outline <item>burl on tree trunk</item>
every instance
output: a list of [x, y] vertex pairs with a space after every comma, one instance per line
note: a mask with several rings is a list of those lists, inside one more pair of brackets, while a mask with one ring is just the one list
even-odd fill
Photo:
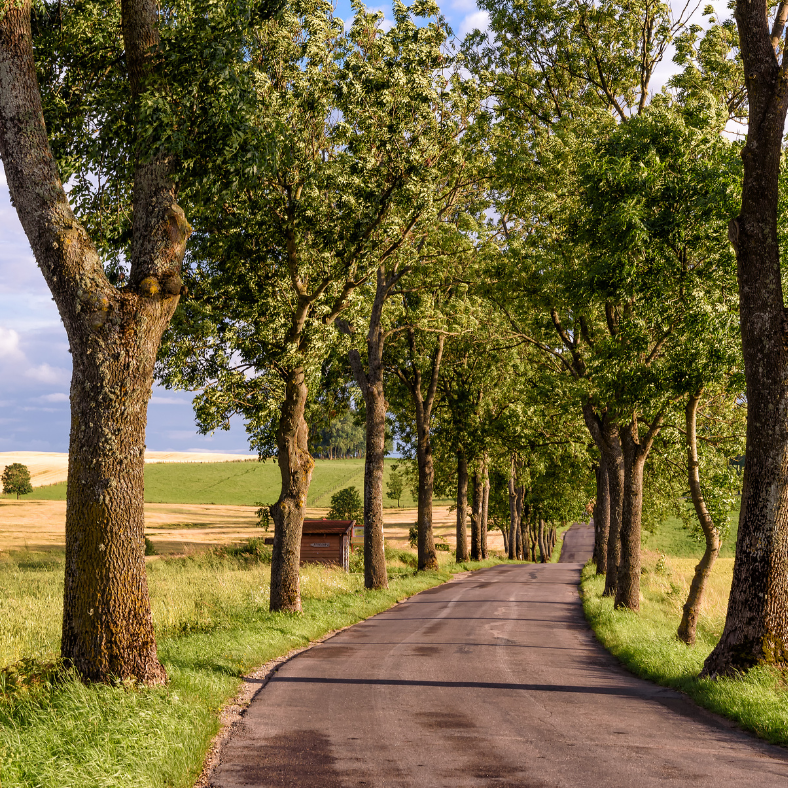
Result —
[[700, 392], [690, 396], [685, 409], [687, 454], [688, 458], [688, 481], [693, 504], [705, 538], [705, 547], [704, 554], [696, 568], [677, 634], [680, 640], [690, 645], [695, 644], [697, 625], [706, 583], [720, 550], [721, 544], [719, 534], [706, 507], [700, 484], [696, 429], [698, 404], [701, 396]]
[[705, 662], [702, 676], [730, 675], [759, 663], [788, 665], [788, 387], [788, 353], [786, 349], [786, 325], [777, 230], [778, 186], [788, 95], [785, 55], [780, 63], [776, 53], [783, 39], [788, 8], [783, 1], [779, 4], [771, 34], [768, 27], [768, 5], [765, 0], [738, 0], [735, 8], [749, 107], [748, 139], [741, 153], [744, 167], [741, 212], [729, 225], [729, 237], [736, 252], [740, 301], [740, 315], [748, 413], [745, 467], [733, 579], [725, 625], [720, 641]]
[[270, 509], [275, 526], [271, 571], [270, 611], [301, 612], [301, 605], [299, 576], [300, 552], [304, 513], [314, 462], [308, 450], [308, 429], [304, 416], [308, 392], [303, 368], [296, 367], [287, 374], [285, 399], [281, 407], [280, 418], [277, 434], [278, 461], [281, 477], [281, 490], [279, 499]]
[[[13, 203], [63, 321], [73, 359], [66, 529], [66, 560], [61, 654], [67, 664], [73, 665], [85, 680], [133, 679], [148, 684], [164, 683], [166, 674], [157, 657], [144, 562], [143, 480], [146, 414], [159, 342], [177, 305], [182, 286], [180, 272], [186, 242], [191, 229], [175, 199], [175, 187], [169, 176], [173, 164], [165, 157], [148, 158], [140, 151], [134, 174], [129, 286], [117, 290], [106, 278], [96, 247], [70, 208], [47, 138], [33, 55], [29, 0], [4, 4], [0, 20], [0, 150]], [[129, 80], [134, 104], [144, 90], [158, 40], [156, 4], [144, 0], [125, 0], [122, 5], [123, 33]]]

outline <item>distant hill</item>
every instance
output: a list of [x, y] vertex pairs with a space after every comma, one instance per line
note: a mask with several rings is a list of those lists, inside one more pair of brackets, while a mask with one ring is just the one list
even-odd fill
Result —
[[[258, 501], [269, 505], [278, 499], [281, 481], [280, 472], [275, 460], [263, 462], [173, 462], [147, 463], [145, 470], [145, 501], [149, 503], [216, 504], [227, 505], [255, 505]], [[364, 459], [350, 459], [346, 460], [317, 460], [307, 502], [310, 507], [328, 507], [333, 493], [345, 487], [354, 486], [362, 493], [364, 480]], [[66, 500], [66, 483], [35, 488], [33, 493], [24, 497], [28, 500]], [[400, 501], [403, 507], [416, 505], [407, 490]], [[391, 464], [398, 460], [386, 460], [384, 486]], [[396, 502], [384, 497], [384, 507], [396, 506]]]

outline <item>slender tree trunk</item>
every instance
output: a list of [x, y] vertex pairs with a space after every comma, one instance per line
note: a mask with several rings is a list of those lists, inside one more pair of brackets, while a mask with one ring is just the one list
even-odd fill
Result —
[[596, 504], [594, 510], [594, 525], [595, 535], [594, 558], [597, 574], [606, 574], [608, 538], [610, 527], [610, 499], [607, 464], [604, 455], [600, 454], [600, 460], [597, 469], [597, 487]]
[[516, 493], [517, 528], [517, 558], [521, 560], [525, 559], [524, 551], [523, 526], [523, 516], [525, 489], [524, 485], [518, 485]]
[[[150, 685], [164, 682], [167, 676], [157, 657], [144, 562], [143, 476], [147, 404], [152, 386], [153, 368], [162, 335], [176, 307], [182, 284], [180, 274], [185, 245], [191, 229], [175, 199], [175, 186], [170, 179], [172, 164], [166, 157], [141, 155], [134, 168], [130, 284], [121, 292], [106, 279], [96, 247], [71, 210], [48, 141], [33, 57], [29, 0], [6, 4], [0, 15], [0, 151], [12, 200], [64, 324], [73, 360], [66, 530], [66, 563], [61, 654], [86, 680], [103, 681], [128, 677]], [[126, 61], [134, 108], [150, 70], [150, 57], [158, 42], [157, 11], [153, 2], [122, 2], [122, 21]]]
[[517, 534], [519, 527], [517, 516], [517, 496], [515, 482], [515, 475], [516, 471], [515, 464], [515, 458], [513, 454], [512, 458], [510, 475], [508, 487], [509, 500], [510, 520], [508, 548], [508, 556], [509, 560], [514, 560], [517, 556]]
[[706, 583], [720, 550], [721, 544], [718, 532], [706, 507], [700, 484], [696, 429], [698, 406], [702, 392], [690, 396], [685, 409], [686, 423], [686, 437], [688, 461], [688, 481], [693, 504], [704, 534], [706, 544], [704, 554], [696, 568], [677, 634], [680, 640], [690, 645], [695, 644], [697, 625]]
[[504, 552], [507, 557], [509, 554], [509, 533], [507, 529], [503, 528], [501, 530], [504, 546]]
[[484, 454], [484, 480], [482, 506], [481, 521], [481, 553], [482, 559], [488, 558], [488, 519], [489, 505], [490, 483], [487, 456], [486, 451]]
[[659, 417], [654, 423], [643, 441], [639, 438], [638, 422], [636, 416], [629, 424], [621, 428], [621, 441], [624, 457], [624, 488], [621, 535], [621, 557], [618, 573], [617, 586], [614, 607], [619, 608], [624, 607], [635, 611], [639, 611], [641, 566], [641, 526], [644, 466], [654, 438], [658, 431]]
[[532, 509], [530, 505], [526, 504], [524, 507], [524, 514], [520, 526], [520, 530], [522, 535], [523, 545], [523, 556], [524, 560], [528, 560], [530, 556], [531, 546], [531, 540], [530, 523], [532, 515]]
[[748, 139], [741, 153], [744, 166], [741, 212], [729, 225], [729, 237], [736, 251], [740, 300], [740, 317], [748, 409], [746, 455], [735, 563], [726, 621], [721, 638], [705, 663], [702, 676], [732, 675], [759, 663], [788, 665], [788, 430], [788, 353], [786, 349], [786, 324], [777, 227], [780, 163], [788, 98], [784, 55], [780, 65], [774, 52], [783, 39], [786, 5], [780, 2], [771, 35], [767, 25], [768, 6], [765, 0], [737, 0], [735, 12], [743, 61], [749, 108]]
[[464, 450], [460, 449], [457, 453], [457, 489], [456, 552], [456, 561], [460, 563], [469, 560], [467, 534], [467, 499], [468, 477], [467, 457]]
[[434, 472], [431, 443], [427, 431], [419, 428], [419, 440], [417, 446], [418, 484], [418, 517], [417, 521], [418, 533], [418, 570], [433, 570], [438, 568], [437, 554], [435, 549], [432, 524], [433, 489], [434, 485]]
[[388, 583], [383, 534], [383, 484], [385, 453], [385, 429], [386, 407], [382, 363], [385, 341], [385, 336], [382, 325], [382, 316], [386, 298], [391, 287], [398, 279], [396, 273], [387, 273], [384, 267], [380, 266], [377, 272], [377, 282], [376, 293], [370, 316], [367, 338], [367, 370], [365, 371], [359, 352], [354, 348], [349, 351], [349, 362], [366, 403], [366, 439], [364, 493], [364, 563], [365, 587], [369, 589], [388, 589]]
[[308, 428], [304, 418], [304, 413], [308, 394], [303, 367], [296, 367], [287, 375], [285, 399], [282, 405], [277, 433], [278, 462], [281, 476], [281, 492], [278, 500], [270, 509], [275, 528], [272, 554], [270, 604], [271, 611], [301, 612], [299, 575], [300, 555], [304, 513], [314, 462], [308, 451]]
[[545, 560], [546, 548], [544, 538], [545, 537], [544, 530], [544, 523], [543, 519], [539, 516], [538, 525], [538, 535], [539, 555], [539, 559], [541, 563], [545, 563], [547, 561]]
[[471, 560], [478, 561], [481, 559], [481, 518], [482, 514], [483, 480], [477, 461], [475, 465], [472, 478], [473, 482], [473, 501], [471, 519]]

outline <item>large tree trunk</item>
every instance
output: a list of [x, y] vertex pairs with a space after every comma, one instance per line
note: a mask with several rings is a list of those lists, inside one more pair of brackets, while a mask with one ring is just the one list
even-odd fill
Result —
[[280, 418], [277, 434], [278, 461], [281, 478], [281, 490], [279, 499], [270, 509], [275, 526], [271, 570], [270, 611], [301, 612], [299, 575], [300, 555], [304, 513], [314, 462], [308, 451], [308, 429], [304, 416], [307, 397], [307, 389], [303, 368], [296, 367], [287, 375], [285, 399], [281, 407]]
[[490, 485], [489, 472], [486, 451], [484, 457], [484, 480], [482, 506], [481, 521], [481, 555], [482, 559], [488, 558], [488, 521], [489, 503]]
[[706, 544], [704, 554], [696, 568], [677, 634], [680, 640], [690, 645], [695, 644], [697, 624], [706, 583], [720, 550], [721, 544], [718, 532], [707, 509], [700, 485], [696, 430], [697, 410], [701, 393], [690, 396], [685, 410], [686, 422], [686, 436], [688, 463], [688, 480], [694, 507], [704, 534]]
[[[0, 150], [12, 200], [65, 327], [73, 360], [66, 528], [66, 562], [61, 653], [66, 663], [74, 666], [85, 680], [108, 681], [114, 678], [132, 678], [151, 685], [167, 680], [157, 657], [144, 562], [143, 476], [147, 403], [151, 393], [153, 368], [160, 340], [175, 309], [181, 289], [180, 269], [190, 228], [176, 200], [168, 159], [141, 155], [134, 172], [130, 285], [119, 291], [107, 280], [96, 248], [70, 208], [48, 141], [33, 57], [29, 0], [6, 4], [0, 16]], [[144, 89], [150, 55], [158, 43], [157, 8], [152, 2], [126, 0], [122, 5], [123, 33], [131, 91], [135, 102]]]
[[718, 643], [705, 662], [702, 676], [731, 675], [760, 663], [788, 665], [788, 414], [788, 353], [786, 349], [786, 324], [777, 229], [780, 162], [788, 98], [784, 55], [782, 67], [774, 56], [784, 34], [786, 3], [780, 3], [771, 36], [767, 25], [768, 5], [764, 0], [737, 0], [736, 14], [749, 106], [747, 142], [741, 153], [744, 166], [741, 212], [730, 224], [729, 236], [736, 251], [740, 300], [740, 315], [748, 413], [746, 455], [734, 573], [724, 631]]
[[644, 466], [654, 439], [659, 430], [660, 416], [653, 423], [646, 437], [640, 441], [637, 416], [629, 424], [621, 428], [621, 441], [624, 457], [624, 489], [621, 534], [621, 557], [618, 571], [617, 586], [614, 607], [619, 608], [624, 607], [635, 611], [639, 611], [641, 566], [641, 527]]
[[483, 480], [478, 461], [475, 465], [472, 478], [473, 494], [473, 499], [471, 519], [471, 560], [478, 561], [481, 559], [481, 526], [483, 490]]
[[597, 574], [606, 574], [608, 539], [610, 527], [610, 498], [607, 465], [604, 455], [600, 454], [600, 461], [597, 469], [596, 504], [594, 508], [594, 529], [595, 533], [594, 558]]
[[383, 483], [385, 452], [385, 428], [386, 408], [382, 361], [385, 342], [382, 319], [385, 302], [391, 288], [400, 277], [396, 272], [387, 273], [384, 266], [379, 266], [377, 273], [376, 293], [370, 316], [367, 338], [367, 371], [365, 371], [357, 348], [349, 351], [349, 362], [366, 403], [366, 437], [364, 495], [364, 563], [365, 587], [369, 589], [382, 589], [388, 587], [388, 582], [383, 535]]
[[456, 524], [456, 561], [459, 563], [469, 560], [467, 537], [467, 501], [468, 473], [467, 458], [464, 450], [460, 449], [457, 453], [457, 493]]

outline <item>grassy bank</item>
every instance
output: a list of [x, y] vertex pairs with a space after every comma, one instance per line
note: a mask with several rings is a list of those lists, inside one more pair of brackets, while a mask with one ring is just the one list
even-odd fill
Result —
[[[259, 502], [269, 504], [276, 501], [280, 492], [281, 480], [280, 472], [275, 460], [263, 462], [150, 463], [145, 466], [145, 502], [150, 503], [241, 505], [251, 506]], [[316, 460], [307, 503], [311, 507], [329, 507], [332, 494], [343, 488], [354, 486], [363, 494], [364, 459], [344, 460]], [[23, 499], [29, 500], [66, 500], [66, 483], [61, 483], [37, 488]], [[400, 460], [386, 459], [384, 469], [384, 494], [392, 465]], [[416, 506], [410, 492], [406, 489], [400, 501], [402, 507]], [[396, 507], [397, 501], [384, 495], [384, 507]]]
[[[724, 623], [732, 575], [733, 557], [718, 558], [707, 590], [695, 646], [689, 648], [676, 638], [676, 630], [701, 548], [696, 543], [691, 557], [644, 549], [640, 614], [627, 611], [614, 611], [612, 599], [603, 597], [604, 579], [595, 575], [593, 565], [584, 569], [581, 587], [585, 613], [599, 640], [636, 675], [686, 693], [702, 706], [730, 718], [773, 743], [788, 745], [788, 694], [785, 676], [776, 670], [761, 668], [753, 670], [741, 678], [712, 680], [697, 678], [705, 659], [719, 639]], [[689, 552], [688, 544], [693, 544], [677, 523], [668, 523], [659, 543], [664, 547], [674, 543], [674, 552]]]
[[440, 572], [414, 573], [412, 552], [389, 550], [390, 590], [370, 593], [363, 589], [363, 575], [314, 566], [302, 568], [303, 615], [268, 613], [270, 570], [259, 544], [252, 549], [216, 551], [189, 558], [151, 561], [148, 571], [159, 652], [171, 680], [166, 688], [137, 689], [121, 686], [88, 686], [45, 670], [58, 650], [61, 605], [63, 558], [59, 555], [18, 554], [0, 561], [0, 665], [16, 664], [0, 674], [0, 783], [3, 787], [32, 786], [43, 788], [139, 788], [191, 786], [199, 772], [209, 743], [219, 726], [218, 711], [237, 692], [243, 673], [327, 633], [386, 609], [398, 600], [448, 580], [457, 571], [496, 564], [498, 559], [459, 567], [443, 554]]

